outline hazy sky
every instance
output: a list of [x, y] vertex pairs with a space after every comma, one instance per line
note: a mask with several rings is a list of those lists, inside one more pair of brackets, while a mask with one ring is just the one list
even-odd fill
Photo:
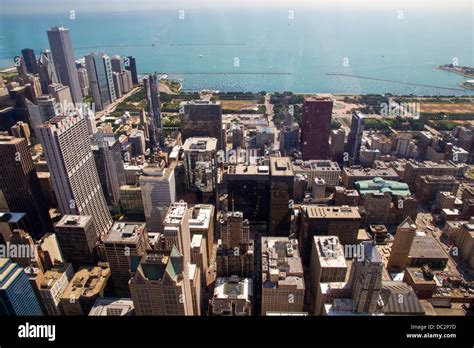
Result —
[[0, 13], [6, 14], [19, 13], [53, 13], [68, 12], [72, 10], [84, 12], [96, 12], [100, 11], [111, 12], [137, 10], [167, 9], [232, 8], [293, 8], [327, 6], [325, 7], [354, 6], [361, 8], [398, 8], [402, 9], [411, 8], [427, 9], [428, 8], [445, 10], [451, 8], [464, 8], [468, 10], [473, 10], [473, 0], [0, 0]]

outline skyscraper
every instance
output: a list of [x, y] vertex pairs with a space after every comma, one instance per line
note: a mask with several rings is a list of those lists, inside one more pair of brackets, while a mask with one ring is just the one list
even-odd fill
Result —
[[375, 245], [371, 242], [363, 242], [362, 244], [364, 256], [354, 260], [352, 267], [352, 276], [351, 293], [355, 303], [354, 312], [359, 313], [374, 313], [377, 308], [377, 304], [382, 286], [382, 280], [383, 264], [382, 259]]
[[331, 120], [333, 104], [333, 100], [325, 98], [316, 98], [305, 98], [303, 108], [303, 115], [301, 131], [301, 151], [304, 160], [317, 159], [328, 159], [330, 152], [329, 142], [331, 127]]
[[62, 27], [53, 27], [47, 31], [49, 42], [54, 62], [60, 81], [63, 85], [67, 85], [70, 89], [72, 97], [74, 103], [79, 103], [83, 101], [79, 80], [74, 59], [74, 54], [71, 41], [69, 29]]
[[87, 121], [81, 113], [75, 113], [67, 116], [61, 115], [53, 118], [38, 128], [38, 136], [42, 144], [53, 183], [54, 190], [60, 211], [64, 214], [81, 215], [89, 215], [93, 216], [96, 235], [103, 235], [107, 233], [112, 224], [112, 219], [105, 200], [92, 153], [88, 130]]
[[390, 256], [387, 265], [388, 269], [394, 268], [402, 270], [408, 265], [410, 250], [416, 235], [416, 225], [410, 217], [407, 217], [398, 227], [395, 236], [390, 253]]
[[86, 66], [89, 83], [93, 100], [98, 111], [104, 110], [109, 104], [115, 100], [115, 90], [113, 82], [113, 78], [110, 61], [110, 60], [106, 54], [92, 53], [85, 57]]
[[26, 48], [21, 51], [27, 69], [29, 73], [34, 74], [38, 74], [39, 72], [36, 59], [34, 50], [32, 49]]
[[262, 293], [261, 300], [261, 315], [266, 315], [270, 312], [302, 312], [304, 303], [305, 287], [303, 276], [303, 268], [300, 256], [298, 250], [298, 243], [296, 239], [290, 239], [286, 237], [262, 237], [261, 246], [261, 269], [262, 273], [261, 282]]
[[[193, 301], [190, 283], [186, 270], [186, 264], [182, 255], [175, 245], [172, 250], [169, 256], [155, 255], [151, 254], [143, 257], [130, 282], [130, 289], [131, 295], [135, 308], [136, 315], [158, 315], [163, 316], [194, 315]], [[193, 267], [194, 273], [198, 272], [197, 268]], [[195, 275], [199, 278], [199, 273]]]
[[162, 148], [164, 145], [164, 139], [161, 116], [160, 108], [159, 95], [159, 75], [155, 72], [154, 74], [150, 74], [145, 78], [143, 80], [145, 90], [145, 94], [147, 105], [147, 111], [149, 115], [148, 120], [150, 144], [152, 149], [158, 146]]
[[290, 157], [270, 157], [270, 197], [269, 220], [269, 231], [271, 235], [278, 235], [283, 236], [288, 235], [290, 220], [290, 201], [293, 195], [294, 175]]
[[192, 137], [214, 137], [217, 141], [217, 151], [223, 148], [222, 136], [222, 115], [221, 104], [218, 100], [217, 102], [201, 100], [194, 100], [192, 101], [182, 102], [180, 106], [180, 124], [183, 142]]
[[116, 293], [120, 296], [130, 296], [130, 292], [128, 283], [132, 275], [131, 268], [132, 258], [136, 256], [140, 257], [146, 253], [147, 234], [145, 230], [145, 224], [119, 222], [115, 222], [104, 241], [106, 256], [111, 270], [111, 274]]
[[347, 143], [348, 148], [349, 156], [353, 159], [354, 163], [357, 163], [359, 159], [359, 154], [362, 142], [363, 130], [364, 130], [363, 121], [363, 114], [357, 111], [355, 111], [352, 115], [351, 127], [350, 132], [348, 138], [348, 145]]
[[100, 133], [95, 133], [92, 137], [92, 149], [102, 188], [106, 201], [109, 206], [118, 206], [120, 201], [119, 192], [120, 186], [125, 184], [125, 175], [122, 158], [120, 142], [115, 138], [114, 134]]
[[91, 216], [70, 215], [64, 215], [60, 221], [55, 226], [56, 233], [61, 250], [67, 261], [72, 263], [75, 269], [79, 266], [90, 265], [93, 263], [96, 244], [98, 240], [93, 224], [93, 220]]
[[138, 77], [136, 65], [136, 60], [134, 57], [130, 56], [128, 56], [128, 63], [125, 68], [131, 72], [132, 80], [133, 84], [138, 84]]
[[186, 140], [183, 146], [186, 181], [186, 188], [190, 195], [189, 200], [199, 203], [205, 203], [212, 202], [216, 199], [217, 181], [217, 170], [216, 147], [217, 141], [215, 138], [193, 137]]
[[251, 277], [254, 272], [253, 266], [254, 260], [254, 244], [249, 235], [249, 221], [243, 218], [242, 212], [225, 212], [221, 217], [219, 222], [221, 242], [218, 246], [217, 253], [217, 276], [222, 277], [228, 277], [234, 275], [241, 277]]
[[0, 136], [0, 159], [2, 164], [0, 167], [0, 188], [7, 203], [10, 211], [26, 213], [31, 223], [33, 231], [27, 231], [36, 238], [41, 237], [44, 233], [53, 231], [53, 228], [48, 211], [48, 207], [44, 205], [45, 199], [36, 172], [33, 161], [29, 152], [26, 139], [21, 138], [17, 138], [9, 136]]
[[41, 85], [41, 89], [43, 94], [48, 94], [48, 85], [55, 83], [59, 83], [59, 81], [54, 63], [53, 58], [51, 51], [47, 50], [43, 50], [39, 58], [38, 62], [38, 66]]
[[0, 258], [0, 315], [33, 316], [39, 316], [43, 315], [41, 308], [34, 291], [29, 281], [22, 268], [8, 258]]
[[149, 165], [142, 170], [142, 174], [139, 179], [144, 210], [148, 231], [161, 232], [163, 227], [163, 222], [170, 204], [176, 202], [176, 188], [174, 172], [172, 168], [166, 167], [164, 162]]

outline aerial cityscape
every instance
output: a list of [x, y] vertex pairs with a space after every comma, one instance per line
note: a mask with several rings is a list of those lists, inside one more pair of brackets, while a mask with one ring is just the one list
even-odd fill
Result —
[[[243, 67], [246, 57], [231, 57], [231, 67], [243, 69], [208, 73], [211, 83], [205, 86], [205, 76], [187, 83], [194, 73], [164, 70], [158, 62], [152, 71], [141, 68], [141, 54], [135, 55], [133, 45], [115, 46], [113, 41], [77, 54], [74, 30], [63, 21], [50, 23], [47, 30], [33, 34], [47, 46], [24, 46], [8, 59], [1, 55], [0, 84], [0, 316], [292, 316], [299, 317], [352, 316], [471, 316], [474, 310], [474, 62], [454, 58], [434, 64], [429, 73], [456, 79], [437, 83], [401, 77], [359, 76], [357, 70], [346, 73], [328, 71], [326, 78], [362, 79], [389, 86], [387, 92], [339, 92], [338, 88], [310, 91], [233, 89], [227, 80], [253, 74], [270, 75], [277, 72], [250, 72]], [[283, 14], [296, 21], [298, 10], [282, 9]], [[173, 13], [180, 21], [190, 14], [179, 9]], [[211, 58], [197, 48], [194, 60]], [[350, 58], [341, 57], [340, 65], [349, 65]], [[81, 16], [72, 9], [66, 16]], [[228, 87], [217, 91], [218, 82]], [[187, 44], [189, 51], [199, 45]], [[216, 82], [222, 72], [226, 79]]]

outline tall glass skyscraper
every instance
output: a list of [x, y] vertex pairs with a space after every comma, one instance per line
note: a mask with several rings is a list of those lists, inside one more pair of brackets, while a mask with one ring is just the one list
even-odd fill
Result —
[[8, 258], [0, 258], [0, 315], [33, 316], [39, 316], [43, 315], [40, 305], [36, 297], [33, 289], [29, 281], [22, 268], [18, 264], [14, 263]]
[[116, 99], [111, 62], [107, 54], [92, 53], [84, 57], [85, 58], [87, 73], [94, 103], [98, 111], [104, 110], [108, 105]]
[[76, 68], [71, 40], [70, 37], [69, 29], [61, 27], [53, 27], [47, 31], [48, 38], [54, 62], [61, 84], [68, 86], [70, 89], [72, 98], [74, 103], [81, 103], [83, 100], [78, 75]]

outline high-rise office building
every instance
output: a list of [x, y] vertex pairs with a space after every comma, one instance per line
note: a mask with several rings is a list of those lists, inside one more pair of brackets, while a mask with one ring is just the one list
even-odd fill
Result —
[[83, 101], [77, 70], [75, 65], [73, 48], [72, 46], [69, 29], [62, 27], [53, 27], [47, 31], [50, 46], [54, 62], [61, 84], [68, 86], [70, 89], [72, 98], [74, 103], [80, 103]]
[[74, 272], [71, 263], [60, 263], [52, 266], [52, 268], [46, 271], [44, 274], [38, 289], [41, 299], [47, 315], [54, 316], [64, 315], [63, 309], [60, 303], [61, 296], [68, 285], [70, 280], [73, 276]]
[[104, 197], [93, 156], [86, 119], [79, 112], [65, 116], [57, 116], [40, 126], [37, 132], [43, 147], [59, 208], [63, 214], [82, 215], [89, 215], [93, 217], [95, 230], [97, 235], [106, 235], [113, 222]]
[[331, 131], [331, 159], [335, 161], [339, 162], [343, 159], [343, 155], [345, 147], [345, 132], [341, 127], [340, 129], [334, 130]]
[[187, 139], [183, 146], [184, 154], [184, 159], [186, 182], [186, 189], [193, 196], [188, 199], [197, 203], [206, 203], [215, 201], [217, 193], [217, 141], [215, 138], [195, 137]]
[[176, 186], [174, 172], [171, 167], [166, 167], [165, 162], [161, 160], [161, 162], [150, 164], [144, 168], [139, 178], [139, 182], [142, 196], [143, 205], [148, 231], [161, 232], [163, 228], [163, 222], [169, 208], [169, 205], [176, 201]]
[[29, 281], [22, 268], [8, 258], [0, 258], [0, 315], [4, 316], [8, 315], [13, 316], [39, 316], [43, 315], [41, 307], [35, 295], [35, 293]]
[[44, 233], [53, 231], [52, 223], [48, 211], [48, 207], [44, 205], [45, 201], [32, 159], [25, 139], [8, 136], [0, 136], [0, 158], [2, 165], [0, 168], [0, 189], [4, 197], [10, 211], [26, 213], [31, 223], [32, 229], [29, 233], [36, 238], [41, 237]]
[[55, 107], [56, 103], [56, 99], [52, 96], [48, 94], [44, 94], [37, 97], [37, 103], [39, 111], [41, 118], [41, 124], [56, 116], [57, 114], [57, 110], [59, 110]]
[[189, 227], [189, 220], [192, 212], [187, 207], [187, 203], [183, 202], [179, 202], [177, 203], [172, 203], [169, 207], [168, 211], [164, 220], [164, 232], [163, 232], [165, 244], [165, 249], [170, 252], [174, 245], [183, 257], [183, 260], [187, 263], [191, 261], [190, 251], [191, 235]]
[[351, 291], [352, 299], [354, 299], [354, 306], [353, 311], [357, 313], [367, 313], [371, 314], [375, 312], [377, 308], [377, 304], [382, 286], [383, 261], [379, 252], [375, 245], [371, 242], [363, 242], [362, 244], [364, 255], [363, 257], [355, 259], [352, 264], [351, 287]]
[[98, 241], [98, 237], [95, 232], [93, 224], [93, 220], [91, 216], [71, 215], [64, 215], [60, 221], [55, 226], [56, 233], [60, 247], [64, 257], [68, 262], [72, 263], [75, 268], [85, 265], [91, 265], [95, 259], [95, 248]]
[[110, 59], [106, 54], [100, 53], [91, 53], [85, 57], [86, 66], [89, 83], [93, 100], [98, 111], [104, 110], [106, 107], [116, 99], [115, 93], [115, 89], [113, 81], [112, 67], [111, 64]]
[[387, 265], [388, 270], [392, 268], [403, 270], [407, 266], [409, 262], [409, 258], [410, 250], [414, 240], [416, 233], [417, 226], [409, 216], [397, 227], [397, 229], [390, 253], [390, 256]]
[[83, 97], [87, 96], [89, 93], [89, 81], [86, 68], [85, 68], [82, 67], [77, 70], [80, 84], [81, 90]]
[[310, 311], [317, 315], [321, 313], [322, 305], [326, 300], [321, 290], [330, 285], [327, 283], [340, 283], [345, 282], [348, 268], [346, 262], [343, 247], [337, 236], [314, 236], [313, 241], [310, 269], [309, 270], [309, 283], [308, 287], [311, 293], [309, 304]]
[[161, 115], [160, 109], [159, 92], [159, 73], [155, 73], [149, 75], [145, 78], [143, 80], [147, 105], [149, 133], [150, 144], [152, 148], [164, 146], [164, 138]]
[[92, 137], [92, 150], [105, 199], [109, 206], [118, 206], [120, 201], [119, 189], [121, 185], [125, 185], [125, 175], [121, 151], [121, 146], [119, 141], [113, 134], [101, 133], [95, 133]]
[[269, 214], [268, 213], [270, 185], [270, 171], [269, 166], [259, 165], [249, 165], [239, 164], [235, 166], [229, 166], [226, 177], [227, 179], [228, 205], [228, 210], [233, 211], [241, 211], [245, 219], [248, 219], [251, 225], [260, 226], [265, 230], [268, 223]]
[[222, 132], [222, 115], [221, 104], [219, 101], [215, 102], [211, 101], [194, 100], [192, 101], [182, 102], [180, 106], [180, 121], [182, 138], [183, 142], [192, 137], [209, 137], [217, 139], [217, 150], [223, 149]]
[[301, 151], [304, 160], [317, 159], [328, 159], [330, 154], [329, 141], [331, 126], [331, 120], [333, 104], [333, 100], [325, 98], [306, 98], [304, 101], [303, 110], [303, 114], [301, 134]]
[[11, 132], [13, 136], [19, 138], [23, 138], [27, 141], [27, 145], [30, 146], [31, 144], [31, 135], [30, 130], [28, 125], [29, 124], [22, 121], [18, 121], [12, 128], [11, 126]]
[[267, 315], [268, 312], [302, 312], [304, 303], [305, 287], [303, 276], [303, 268], [298, 250], [298, 244], [297, 240], [284, 237], [262, 237], [261, 248], [261, 268], [262, 272], [261, 285], [262, 290], [261, 303], [261, 315]]
[[279, 235], [281, 236], [288, 235], [290, 219], [290, 201], [293, 197], [294, 175], [290, 157], [270, 157], [270, 197], [269, 220], [269, 232], [274, 235]]
[[48, 94], [48, 85], [55, 83], [59, 83], [59, 79], [57, 75], [56, 68], [54, 64], [52, 54], [50, 50], [43, 50], [40, 55], [38, 62], [38, 66], [41, 86], [42, 94]]
[[128, 56], [128, 63], [125, 68], [131, 72], [132, 81], [134, 85], [138, 84], [138, 77], [136, 64], [136, 60], [134, 57], [130, 56]]
[[292, 151], [299, 150], [300, 126], [294, 121], [294, 117], [293, 113], [287, 113], [283, 121], [280, 125], [280, 151], [285, 155], [291, 155]]
[[363, 120], [364, 118], [363, 114], [358, 111], [356, 111], [352, 114], [352, 118], [350, 132], [348, 138], [348, 145], [347, 143], [348, 149], [349, 157], [353, 159], [354, 163], [357, 163], [359, 159], [359, 154], [361, 147], [364, 128]]
[[121, 58], [119, 55], [115, 55], [110, 58], [110, 60], [113, 73], [114, 72], [120, 73], [124, 70]]
[[130, 223], [124, 222], [115, 222], [104, 241], [106, 255], [111, 271], [111, 275], [116, 293], [121, 296], [129, 296], [130, 293], [128, 283], [132, 275], [131, 266], [132, 258], [136, 256], [140, 257], [145, 254], [146, 249], [147, 237], [145, 229], [145, 224]]
[[361, 216], [357, 207], [341, 206], [323, 206], [307, 204], [301, 207], [300, 229], [299, 234], [300, 249], [305, 265], [309, 264], [309, 257], [314, 235], [329, 236], [337, 236], [341, 244], [352, 244], [356, 243], [359, 229], [361, 225]]
[[29, 48], [26, 48], [21, 51], [22, 53], [23, 59], [25, 63], [27, 69], [30, 74], [37, 74], [40, 72], [39, 71], [34, 50]]
[[[131, 295], [135, 308], [136, 315], [155, 315], [164, 316], [195, 315], [193, 304], [193, 296], [187, 269], [189, 265], [184, 261], [184, 257], [174, 245], [169, 256], [157, 255], [150, 254], [143, 257], [130, 282], [130, 289]], [[199, 277], [198, 270], [196, 267], [192, 267], [195, 276]]]
[[243, 218], [242, 212], [225, 212], [222, 216], [219, 222], [219, 226], [221, 239], [217, 251], [217, 276], [222, 277], [228, 277], [232, 275], [236, 275], [240, 277], [251, 277], [254, 273], [253, 265], [254, 261], [254, 242], [250, 239], [249, 232], [249, 222]]
[[69, 104], [71, 104], [73, 100], [71, 94], [70, 88], [67, 86], [60, 84], [56, 84], [54, 83], [48, 86], [48, 94], [52, 96], [55, 100], [56, 104], [55, 105], [56, 110], [58, 111], [62, 111], [64, 112], [69, 110], [64, 110], [64, 106], [69, 107]]

